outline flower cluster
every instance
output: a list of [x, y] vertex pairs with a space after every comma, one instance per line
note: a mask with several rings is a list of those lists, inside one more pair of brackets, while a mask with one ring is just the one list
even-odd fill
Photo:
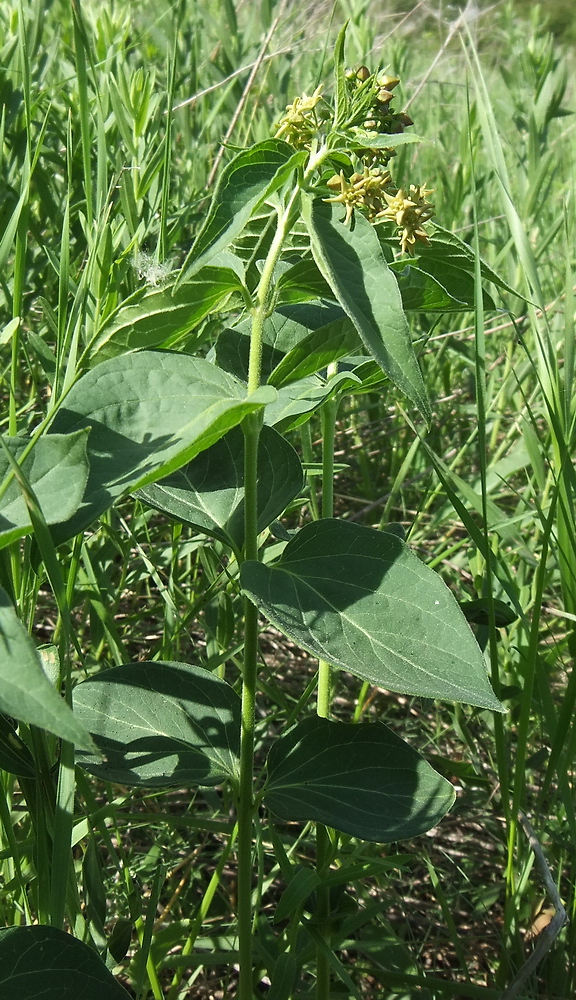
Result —
[[369, 105], [362, 109], [362, 120], [358, 122], [365, 131], [381, 134], [401, 134], [405, 128], [413, 124], [412, 119], [404, 112], [396, 112], [391, 108], [391, 103], [394, 98], [393, 91], [400, 81], [397, 77], [392, 77], [385, 73], [372, 75], [366, 66], [362, 66], [355, 70], [347, 71], [346, 77], [352, 98], [355, 92], [368, 88]]
[[[325, 182], [331, 195], [326, 201], [343, 205], [345, 212], [345, 225], [352, 221], [355, 209], [361, 211], [370, 222], [389, 221], [395, 224], [403, 253], [413, 254], [416, 242], [429, 242], [423, 226], [434, 215], [434, 207], [426, 198], [432, 193], [424, 186], [410, 186], [409, 192], [395, 186], [387, 164], [397, 153], [393, 145], [385, 146], [381, 136], [402, 134], [414, 121], [404, 112], [396, 112], [392, 106], [399, 78], [383, 73], [373, 73], [364, 65], [345, 73], [347, 93], [343, 104], [344, 114], [339, 111], [334, 131], [327, 136], [327, 148], [344, 154], [344, 169], [342, 155], [332, 164], [338, 171]], [[318, 87], [311, 96], [304, 94], [294, 99], [275, 126], [275, 138], [281, 138], [297, 148], [311, 149], [312, 141], [327, 123], [330, 113], [328, 105], [322, 102], [322, 88]]]
[[304, 94], [300, 97], [296, 97], [292, 104], [286, 106], [286, 112], [276, 124], [275, 138], [281, 138], [297, 148], [309, 148], [313, 137], [317, 132], [322, 122], [317, 113], [316, 108], [322, 97], [322, 87], [318, 87], [311, 96]]
[[434, 214], [434, 206], [427, 200], [427, 196], [432, 193], [425, 185], [417, 186], [411, 185], [409, 195], [394, 186], [390, 172], [380, 167], [366, 167], [363, 174], [353, 173], [348, 180], [343, 171], [328, 179], [327, 186], [337, 194], [324, 200], [328, 202], [344, 204], [346, 212], [344, 221], [347, 225], [351, 220], [355, 209], [362, 210], [370, 221], [387, 220], [393, 221], [398, 227], [402, 252], [412, 254], [416, 241], [428, 243], [428, 235], [422, 227]]
[[386, 191], [390, 189], [392, 178], [389, 171], [379, 166], [373, 167], [365, 166], [362, 174], [354, 172], [348, 180], [342, 170], [327, 181], [327, 186], [338, 193], [325, 201], [344, 204], [346, 211], [345, 222], [348, 223], [352, 217], [355, 207], [365, 210], [369, 220], [374, 221], [383, 210], [383, 204], [386, 198]]
[[[363, 168], [362, 173], [357, 170], [348, 177], [343, 169], [326, 182], [333, 195], [325, 201], [342, 204], [345, 208], [345, 224], [351, 223], [355, 209], [362, 211], [371, 222], [390, 221], [396, 225], [402, 252], [412, 254], [417, 241], [427, 243], [429, 238], [422, 225], [434, 215], [434, 207], [427, 199], [431, 192], [425, 185], [411, 186], [408, 194], [403, 188], [397, 188], [387, 167], [390, 160], [396, 153], [393, 147], [382, 147], [380, 136], [385, 135], [398, 135], [414, 123], [405, 112], [397, 112], [392, 108], [393, 92], [399, 82], [398, 78], [382, 73], [372, 75], [366, 65], [346, 72], [351, 114], [346, 126], [354, 142], [353, 149]], [[365, 140], [366, 146], [358, 145]], [[371, 138], [375, 146], [369, 145]]]
[[400, 230], [400, 243], [402, 252], [412, 254], [416, 240], [428, 243], [428, 236], [422, 225], [434, 215], [434, 206], [427, 201], [427, 196], [432, 193], [425, 185], [416, 186], [411, 184], [408, 197], [402, 188], [393, 194], [384, 193], [384, 197], [387, 207], [378, 214], [377, 218], [384, 218], [392, 220]]

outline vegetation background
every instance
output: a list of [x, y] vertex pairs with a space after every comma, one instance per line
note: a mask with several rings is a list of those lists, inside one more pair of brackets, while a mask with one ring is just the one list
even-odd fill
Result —
[[[388, 68], [402, 79], [398, 91], [425, 142], [401, 150], [395, 174], [433, 187], [437, 222], [472, 244], [475, 210], [482, 256], [519, 295], [506, 294], [480, 317], [469, 312], [413, 317], [413, 331], [435, 414], [425, 447], [415, 435], [396, 393], [356, 398], [339, 413], [337, 513], [365, 524], [402, 522], [417, 553], [441, 574], [460, 600], [485, 597], [488, 566], [495, 594], [515, 612], [506, 629], [476, 625], [510, 713], [498, 724], [489, 713], [392, 695], [339, 676], [338, 709], [413, 727], [413, 740], [458, 789], [457, 805], [437, 830], [401, 848], [411, 857], [403, 874], [366, 880], [349, 896], [351, 919], [339, 958], [354, 969], [366, 997], [499, 996], [542, 939], [548, 953], [521, 983], [521, 997], [566, 1000], [576, 993], [576, 816], [574, 807], [576, 600], [576, 530], [574, 468], [574, 21], [570, 2], [469, 7], [463, 17], [455, 5], [347, 0], [309, 5], [271, 0], [197, 0], [77, 3], [4, 0], [0, 7], [0, 334], [5, 434], [34, 428], [49, 406], [51, 387], [72, 359], [77, 330], [93, 326], [143, 283], [158, 287], [182, 263], [205, 212], [215, 176], [232, 149], [268, 137], [287, 104], [330, 78], [335, 34], [348, 18], [348, 60]], [[73, 861], [83, 904], [97, 941], [111, 939], [112, 965], [128, 988], [145, 995], [144, 958], [154, 996], [222, 997], [224, 970], [233, 957], [234, 868], [223, 858], [220, 824], [198, 830], [197, 813], [213, 810], [212, 793], [108, 791], [83, 777], [78, 788]], [[215, 570], [199, 539], [130, 499], [112, 510], [62, 563], [79, 562], [74, 588], [75, 677], [137, 658], [216, 661], [223, 650], [218, 607], [202, 599]], [[0, 924], [32, 922], [36, 871], [32, 843], [42, 833], [23, 783], [3, 772], [0, 835]], [[16, 596], [21, 616], [50, 659], [62, 626], [33, 542], [29, 539], [3, 555], [2, 580]], [[260, 696], [262, 730], [273, 725], [276, 704], [295, 704], [315, 667], [272, 631], [265, 634]], [[550, 876], [571, 919], [552, 942], [542, 937], [555, 910], [525, 830], [517, 821], [519, 808], [530, 818]], [[269, 857], [262, 905], [273, 910], [277, 896], [277, 874]], [[194, 347], [212, 344], [219, 324], [208, 316], [194, 332]], [[480, 358], [474, 325], [483, 326], [485, 356]], [[194, 952], [182, 960], [182, 944], [193, 936]]]

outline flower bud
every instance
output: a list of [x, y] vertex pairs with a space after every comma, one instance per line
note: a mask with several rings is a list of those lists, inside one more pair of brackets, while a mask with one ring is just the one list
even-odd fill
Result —
[[389, 90], [393, 90], [397, 86], [400, 81], [399, 78], [387, 75], [386, 73], [382, 73], [377, 76], [376, 82], [378, 86]]
[[356, 79], [362, 83], [369, 79], [371, 75], [370, 70], [364, 65], [362, 65], [357, 68], [355, 73]]

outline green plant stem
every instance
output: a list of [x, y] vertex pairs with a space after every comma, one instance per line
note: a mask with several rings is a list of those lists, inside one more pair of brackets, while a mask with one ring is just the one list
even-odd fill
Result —
[[328, 718], [329, 714], [331, 698], [331, 668], [329, 663], [323, 660], [319, 660], [318, 682], [317, 701], [317, 715], [323, 718]]
[[[258, 656], [258, 610], [249, 599], [244, 599], [244, 652], [242, 698], [239, 799], [238, 810], [238, 899], [237, 914], [240, 961], [239, 1000], [252, 1000], [252, 862], [254, 796], [253, 787], [253, 767], [255, 740], [255, 704]], [[257, 558], [257, 509], [256, 505], [257, 459], [260, 424], [259, 416], [251, 414], [244, 419], [245, 452], [245, 559]]]
[[[239, 1000], [252, 1000], [252, 862], [254, 795], [255, 703], [258, 659], [258, 611], [251, 601], [244, 599], [244, 646], [238, 822], [238, 900], [237, 915], [240, 959]], [[295, 185], [283, 209], [278, 211], [277, 228], [265, 261], [256, 293], [252, 319], [248, 380], [248, 395], [254, 392], [260, 387], [263, 333], [264, 323], [270, 311], [269, 299], [273, 275], [290, 228], [301, 187]], [[243, 420], [244, 443], [245, 536], [244, 559], [258, 559], [257, 500], [257, 467], [258, 445], [262, 421], [261, 414], [250, 414]]]
[[[322, 422], [322, 500], [321, 513], [323, 518], [333, 517], [334, 511], [334, 455], [336, 418], [339, 399], [332, 399], [323, 404], [321, 416]], [[317, 714], [322, 717], [327, 718], [329, 714], [331, 696], [331, 671], [330, 664], [320, 659], [319, 666], [317, 710]], [[328, 366], [328, 379], [337, 373], [337, 362]]]
[[[322, 517], [332, 517], [334, 512], [334, 456], [335, 430], [338, 400], [332, 398], [323, 405], [321, 414], [322, 426]], [[329, 718], [331, 698], [331, 667], [329, 663], [319, 659], [317, 707], [317, 714], [324, 718]], [[316, 957], [316, 1000], [328, 1000], [330, 993], [330, 965], [325, 950], [318, 946]], [[325, 942], [329, 943], [330, 893], [328, 886], [323, 885], [317, 889], [317, 914], [320, 932]], [[319, 876], [329, 863], [330, 839], [328, 831], [323, 824], [316, 824], [316, 866]], [[337, 373], [337, 364], [331, 364], [328, 369], [328, 378]]]
[[[248, 394], [254, 392], [260, 385], [263, 328], [266, 319], [272, 311], [269, 302], [269, 295], [274, 271], [279, 259], [284, 244], [292, 226], [300, 193], [300, 183], [294, 186], [283, 208], [279, 210], [276, 231], [263, 266], [255, 298], [252, 323], [250, 349], [248, 381]], [[302, 179], [304, 185], [328, 154], [328, 150], [323, 147], [315, 153], [311, 155]]]
[[[322, 470], [322, 517], [333, 517], [334, 511], [334, 463], [335, 429], [338, 404], [338, 399], [329, 399], [322, 407], [322, 447], [323, 451]], [[331, 364], [328, 368], [328, 378], [333, 377], [337, 372], [337, 364]]]
[[257, 289], [252, 322], [249, 363], [248, 384], [248, 394], [254, 392], [260, 386], [261, 370], [263, 329], [264, 323], [270, 312], [268, 301], [270, 288], [274, 270], [279, 259], [283, 245], [290, 228], [292, 212], [299, 194], [299, 187], [295, 187], [286, 206], [278, 215], [277, 228], [264, 264]]
[[[252, 862], [254, 795], [255, 703], [258, 659], [258, 610], [248, 598], [244, 599], [244, 649], [242, 699], [240, 766], [238, 817], [238, 900], [237, 915], [240, 959], [239, 1000], [252, 1000]], [[268, 301], [273, 274], [291, 223], [291, 215], [300, 190], [297, 185], [293, 190], [284, 209], [278, 213], [277, 228], [261, 273], [253, 310], [248, 377], [248, 395], [254, 392], [260, 387], [263, 331], [264, 323], [269, 313]], [[258, 560], [257, 458], [262, 416], [257, 413], [248, 415], [243, 422], [244, 444], [245, 534], [244, 559]]]

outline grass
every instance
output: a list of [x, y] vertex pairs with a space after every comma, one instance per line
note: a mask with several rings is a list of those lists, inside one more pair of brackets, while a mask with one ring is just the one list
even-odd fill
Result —
[[[374, 875], [358, 884], [356, 899], [342, 888], [333, 948], [367, 996], [503, 996], [534, 947], [526, 941], [551, 903], [517, 812], [528, 813], [568, 917], [575, 917], [576, 818], [574, 808], [576, 599], [574, 441], [574, 134], [573, 53], [548, 36], [534, 14], [531, 26], [502, 5], [453, 32], [443, 16], [414, 7], [407, 16], [358, 0], [308, 10], [263, 0], [259, 3], [50, 4], [21, 1], [1, 8], [0, 324], [5, 434], [28, 433], [37, 427], [74, 380], [87, 345], [103, 319], [144, 281], [153, 286], [181, 264], [205, 213], [214, 170], [233, 148], [266, 138], [286, 105], [330, 74], [333, 39], [347, 17], [349, 62], [384, 62], [402, 78], [402, 96], [427, 142], [400, 151], [395, 176], [425, 179], [433, 189], [438, 223], [459, 232], [511, 287], [492, 308], [412, 319], [434, 414], [431, 432], [420, 438], [399, 394], [361, 396], [338, 413], [336, 456], [351, 464], [336, 479], [334, 503], [338, 514], [367, 523], [402, 522], [416, 551], [442, 574], [460, 599], [492, 596], [512, 606], [516, 616], [507, 629], [476, 625], [509, 713], [500, 723], [484, 712], [402, 698], [337, 675], [336, 710], [401, 725], [458, 787], [457, 806], [435, 832], [406, 846], [410, 859], [401, 875]], [[137, 996], [201, 997], [222, 992], [226, 967], [237, 960], [231, 912], [235, 906], [233, 847], [214, 794], [132, 792], [74, 776], [73, 762], [64, 760], [57, 789], [49, 775], [54, 748], [51, 736], [22, 731], [46, 778], [39, 788], [4, 771], [1, 804], [2, 925], [63, 921], [101, 948], [107, 940], [112, 964]], [[1, 551], [0, 581], [49, 659], [58, 649], [67, 686], [98, 669], [138, 659], [191, 659], [233, 671], [238, 658], [227, 602], [210, 600], [219, 565], [198, 537], [129, 499], [111, 510], [96, 529], [59, 550], [56, 565], [41, 533]], [[311, 662], [270, 631], [258, 694], [259, 736], [270, 741], [279, 704], [294, 710], [314, 672]], [[254, 934], [262, 965], [273, 943], [272, 916], [281, 892], [282, 849], [295, 859], [313, 856], [310, 829], [284, 829], [283, 848], [265, 832], [259, 845], [262, 916]], [[539, 967], [520, 983], [520, 997], [568, 999], [576, 986], [574, 918], [551, 943]], [[209, 315], [194, 335], [207, 351], [219, 327]], [[373, 845], [349, 844], [349, 855], [367, 862], [383, 856]], [[320, 423], [312, 426], [312, 459], [320, 460]], [[72, 829], [72, 861], [65, 846]]]

